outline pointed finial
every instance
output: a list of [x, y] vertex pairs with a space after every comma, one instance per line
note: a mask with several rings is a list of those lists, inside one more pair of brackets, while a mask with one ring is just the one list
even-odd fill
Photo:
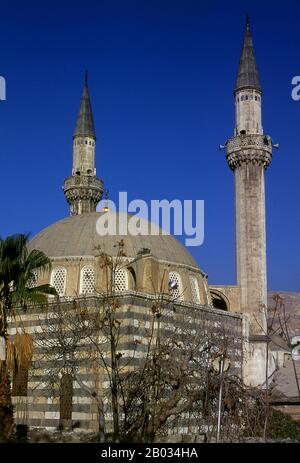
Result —
[[73, 136], [89, 136], [96, 139], [93, 117], [92, 108], [89, 94], [88, 85], [88, 73], [86, 69], [85, 73], [85, 77], [82, 96], [81, 101], [79, 112], [77, 118], [75, 131]]
[[246, 30], [244, 36], [243, 46], [239, 65], [238, 72], [235, 89], [235, 92], [240, 89], [247, 88], [253, 88], [261, 92], [262, 91], [260, 82], [254, 50], [253, 43], [250, 31], [249, 15], [247, 12], [246, 21]]
[[246, 29], [249, 30], [250, 30], [250, 23], [249, 16], [249, 12], [247, 12], [246, 15]]
[[105, 196], [105, 202], [103, 210], [103, 212], [109, 212], [110, 210], [108, 204], [108, 196], [109, 190], [107, 189], [104, 190]]

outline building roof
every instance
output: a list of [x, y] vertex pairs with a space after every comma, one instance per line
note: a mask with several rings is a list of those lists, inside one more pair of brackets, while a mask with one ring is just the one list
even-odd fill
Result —
[[163, 235], [162, 230], [144, 219], [140, 219], [143, 230], [150, 231], [151, 224], [156, 231], [157, 235], [140, 235], [136, 236], [129, 234], [119, 234], [119, 224], [121, 220], [126, 225], [132, 216], [122, 213], [109, 212], [111, 223], [116, 219], [116, 234], [112, 235], [100, 236], [97, 232], [97, 220], [105, 215], [101, 212], [93, 212], [63, 219], [46, 228], [35, 236], [30, 243], [30, 249], [38, 249], [44, 252], [48, 257], [52, 258], [78, 256], [82, 257], [87, 256], [95, 256], [99, 254], [99, 245], [103, 252], [113, 256], [117, 253], [116, 243], [124, 238], [124, 251], [128, 257], [136, 257], [138, 252], [144, 248], [150, 250], [150, 254], [158, 259], [185, 265], [192, 267], [199, 270], [198, 265], [189, 252], [180, 242], [171, 235]]
[[79, 113], [78, 113], [76, 125], [74, 133], [74, 137], [79, 136], [84, 136], [91, 137], [96, 139], [91, 103], [88, 88], [87, 75], [86, 75], [84, 87], [80, 107]]
[[262, 90], [259, 77], [255, 55], [254, 50], [252, 38], [250, 30], [250, 26], [248, 16], [247, 19], [246, 29], [243, 46], [241, 54], [236, 82], [235, 91], [245, 88], [252, 88], [257, 90], [261, 92]]
[[[274, 298], [280, 297], [280, 299], [285, 310], [285, 316], [287, 324], [289, 330], [289, 334], [291, 337], [300, 335], [300, 292], [276, 291], [268, 291], [268, 307], [272, 316], [272, 310], [276, 305]], [[282, 331], [279, 329], [278, 316], [276, 316], [274, 320], [273, 324], [274, 331], [275, 329], [278, 334]], [[278, 307], [278, 314], [284, 323], [284, 317], [283, 308]]]
[[300, 400], [297, 384], [296, 375], [300, 384], [300, 360], [294, 362], [294, 366], [293, 364], [291, 356], [288, 356], [285, 361], [283, 366], [274, 374], [273, 383], [275, 387], [272, 392], [272, 396], [273, 400], [280, 398], [282, 402], [283, 401], [296, 398]]

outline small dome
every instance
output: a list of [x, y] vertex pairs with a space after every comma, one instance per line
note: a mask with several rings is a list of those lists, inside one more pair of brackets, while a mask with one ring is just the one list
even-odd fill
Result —
[[100, 212], [92, 212], [63, 219], [46, 228], [39, 233], [30, 241], [30, 249], [38, 249], [44, 252], [49, 258], [70, 257], [81, 257], [96, 256], [99, 252], [99, 246], [103, 252], [113, 256], [117, 251], [116, 245], [117, 241], [124, 240], [124, 251], [128, 257], [135, 257], [140, 250], [144, 248], [149, 249], [151, 255], [157, 259], [186, 265], [195, 269], [199, 270], [199, 266], [185, 247], [176, 239], [171, 235], [163, 235], [162, 230], [144, 219], [140, 219], [140, 226], [149, 231], [152, 226], [156, 231], [156, 235], [136, 235], [129, 234], [125, 235], [119, 234], [119, 220], [124, 220], [128, 222], [133, 216], [122, 213], [109, 212], [108, 215], [116, 219], [116, 234], [102, 236], [97, 233], [97, 222], [99, 218], [103, 217], [104, 213]]

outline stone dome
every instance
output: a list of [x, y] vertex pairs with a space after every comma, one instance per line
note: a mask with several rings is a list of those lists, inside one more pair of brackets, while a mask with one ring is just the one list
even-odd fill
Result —
[[[30, 242], [29, 249], [37, 249], [43, 251], [53, 263], [50, 270], [36, 276], [38, 284], [50, 283], [61, 297], [73, 298], [79, 295], [91, 294], [105, 290], [106, 275], [101, 263], [101, 251], [113, 257], [117, 255], [118, 249], [117, 243], [122, 239], [124, 243], [122, 263], [115, 276], [115, 280], [120, 291], [131, 291], [152, 295], [163, 290], [168, 292], [168, 282], [176, 281], [176, 289], [172, 292], [181, 302], [193, 302], [206, 305], [210, 304], [209, 290], [206, 277], [186, 248], [176, 239], [172, 235], [164, 234], [160, 228], [144, 219], [124, 213], [105, 212], [93, 212], [69, 217], [59, 221], [41, 231]], [[109, 226], [113, 226], [109, 233], [103, 233]]]
[[105, 214], [101, 212], [92, 212], [63, 219], [46, 228], [31, 239], [30, 246], [31, 249], [38, 249], [42, 251], [50, 258], [75, 257], [93, 257], [99, 254], [99, 246], [103, 252], [113, 256], [116, 254], [116, 242], [122, 239], [124, 240], [124, 250], [127, 256], [134, 258], [140, 250], [144, 248], [149, 249], [151, 255], [158, 260], [181, 264], [191, 267], [195, 269], [199, 270], [199, 266], [186, 248], [176, 239], [171, 235], [163, 235], [162, 230], [144, 219], [140, 219], [141, 225], [149, 231], [151, 226], [156, 231], [156, 235], [135, 235], [130, 234], [124, 235], [119, 234], [119, 218], [128, 222], [133, 216], [122, 213], [118, 213], [108, 212], [109, 215], [116, 219], [116, 234], [103, 236], [99, 235], [97, 231], [97, 220]]

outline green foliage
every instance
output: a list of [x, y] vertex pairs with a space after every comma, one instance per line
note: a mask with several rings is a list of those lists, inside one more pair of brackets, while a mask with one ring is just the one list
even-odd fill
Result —
[[[0, 238], [0, 336], [6, 338], [6, 351], [11, 352], [7, 331], [8, 327], [7, 320], [8, 315], [15, 315], [14, 308], [18, 306], [26, 310], [26, 303], [39, 303], [47, 301], [47, 294], [52, 294], [56, 295], [56, 290], [49, 285], [35, 286], [36, 272], [42, 271], [50, 268], [50, 260], [43, 252], [36, 250], [28, 251], [28, 235], [20, 234], [10, 236], [5, 239]], [[11, 439], [14, 432], [13, 409], [11, 399], [11, 391], [8, 373], [8, 366], [23, 362], [17, 360], [24, 360], [24, 349], [26, 346], [30, 350], [30, 343], [28, 343], [28, 336], [23, 335], [15, 338], [14, 349], [15, 358], [0, 362], [0, 442], [7, 442]], [[21, 342], [17, 345], [16, 340]], [[22, 341], [27, 341], [27, 345]]]
[[290, 416], [280, 411], [271, 408], [270, 413], [269, 423], [268, 430], [268, 438], [275, 439], [285, 439], [289, 438], [300, 442], [300, 422], [295, 420]]
[[13, 309], [13, 307], [20, 306], [26, 309], [26, 303], [41, 303], [47, 301], [46, 294], [52, 294], [56, 295], [56, 291], [49, 285], [36, 286], [33, 282], [35, 281], [35, 272], [39, 272], [50, 268], [50, 260], [43, 252], [36, 250], [28, 251], [28, 235], [19, 234], [10, 236], [5, 239], [0, 239], [0, 307], [2, 304], [2, 311], [0, 315], [0, 333], [5, 334], [7, 327], [6, 318]]

